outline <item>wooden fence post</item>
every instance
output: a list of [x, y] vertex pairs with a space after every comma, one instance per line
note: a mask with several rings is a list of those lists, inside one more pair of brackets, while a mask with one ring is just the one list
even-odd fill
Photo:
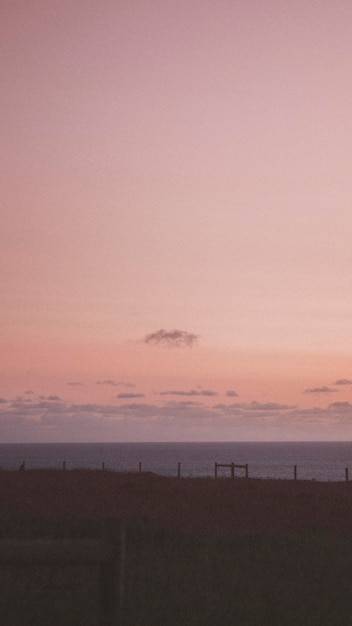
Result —
[[297, 480], [297, 465], [294, 465], [294, 480]]
[[105, 464], [103, 461], [102, 466], [102, 470], [104, 473], [105, 469]]
[[235, 465], [232, 461], [231, 466], [231, 479], [233, 480], [235, 477]]
[[347, 466], [345, 469], [345, 479], [347, 483], [349, 480], [349, 469]]
[[142, 470], [142, 463], [140, 460], [139, 465], [139, 471], [141, 474]]
[[245, 478], [248, 479], [248, 474], [249, 476], [248, 469], [248, 464], [246, 464], [245, 467]]
[[214, 478], [217, 479], [217, 473], [218, 465], [215, 461], [215, 471]]

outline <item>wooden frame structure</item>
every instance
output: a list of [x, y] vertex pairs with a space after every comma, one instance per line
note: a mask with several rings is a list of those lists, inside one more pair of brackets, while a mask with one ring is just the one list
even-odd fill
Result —
[[222, 464], [215, 462], [215, 471], [214, 478], [217, 479], [218, 477], [218, 468], [224, 467], [226, 468], [230, 468], [231, 470], [231, 479], [235, 479], [235, 468], [245, 469], [245, 477], [247, 480], [248, 476], [248, 464], [246, 464], [242, 465], [233, 463], [227, 464]]

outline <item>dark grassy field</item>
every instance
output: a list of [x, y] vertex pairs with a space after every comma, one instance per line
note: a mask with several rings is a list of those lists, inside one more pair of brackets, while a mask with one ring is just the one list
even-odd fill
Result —
[[[148, 625], [212, 626], [216, 625], [273, 626], [347, 625], [352, 622], [352, 484], [305, 481], [183, 479], [165, 478], [149, 474], [125, 474], [97, 471], [78, 471], [32, 470], [23, 472], [0, 471], [0, 539], [5, 542], [15, 538], [19, 551], [23, 541], [70, 540], [91, 540], [103, 537], [108, 519], [118, 519], [126, 531], [126, 554], [122, 593], [117, 582], [117, 593], [124, 600], [118, 611], [118, 623], [127, 626]], [[18, 566], [6, 564], [1, 567], [0, 590], [0, 623], [6, 626], [51, 624], [56, 625], [99, 625], [99, 574], [97, 566], [74, 564], [57, 567], [52, 565]], [[115, 537], [120, 544], [120, 530]]]

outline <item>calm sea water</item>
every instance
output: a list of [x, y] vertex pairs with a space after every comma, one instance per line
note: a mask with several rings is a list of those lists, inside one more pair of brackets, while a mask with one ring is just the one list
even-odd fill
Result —
[[[316, 442], [254, 443], [210, 442], [208, 443], [131, 443], [33, 444], [0, 444], [0, 468], [17, 469], [24, 460], [27, 468], [62, 468], [64, 462], [67, 469], [82, 468], [101, 469], [104, 462], [106, 469], [121, 471], [138, 471], [140, 461], [144, 470], [167, 476], [177, 475], [177, 465], [181, 462], [181, 476], [214, 476], [214, 463], [224, 463], [249, 464], [249, 477], [293, 479], [294, 465], [297, 465], [297, 475], [299, 479], [327, 481], [336, 481], [345, 480], [345, 467], [349, 468], [352, 481], [352, 442]], [[229, 470], [218, 470], [224, 475], [228, 475]], [[235, 470], [240, 477], [243, 470]]]

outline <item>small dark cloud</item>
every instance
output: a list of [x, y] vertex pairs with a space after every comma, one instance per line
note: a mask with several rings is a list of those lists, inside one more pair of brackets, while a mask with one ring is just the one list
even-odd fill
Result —
[[316, 394], [323, 393], [333, 393], [339, 391], [335, 389], [330, 387], [324, 386], [320, 387], [312, 388], [304, 390], [304, 393], [307, 394], [311, 393], [313, 394], [318, 393]]
[[340, 379], [336, 381], [332, 384], [339, 385], [352, 385], [352, 380], [348, 379]]
[[131, 383], [122, 382], [118, 382], [114, 380], [111, 380], [107, 379], [109, 380], [97, 381], [97, 385], [116, 386], [122, 386], [128, 388], [132, 388], [136, 386], [135, 384]]
[[174, 330], [167, 331], [163, 329], [161, 329], [153, 333], [149, 334], [144, 337], [144, 341], [146, 344], [163, 345], [170, 347], [182, 348], [185, 347], [191, 347], [197, 343], [198, 339], [197, 335], [186, 331], [174, 329]]
[[129, 404], [125, 404], [120, 406], [120, 411], [125, 411], [123, 410], [132, 411], [140, 411], [142, 412], [149, 411], [152, 413], [156, 411], [157, 413], [159, 410], [159, 408], [145, 403], [133, 403]]
[[32, 395], [35, 393], [31, 390], [27, 390], [23, 393], [26, 395]]
[[203, 407], [202, 403], [196, 401], [192, 401], [188, 400], [189, 401], [171, 401], [165, 404], [163, 408], [164, 409], [166, 408], [179, 409], [199, 407]]
[[171, 390], [162, 392], [161, 391], [159, 395], [163, 396], [166, 395], [187, 396], [202, 396], [209, 397], [218, 395], [217, 392], [210, 390], [204, 389], [200, 389], [202, 390]]
[[47, 400], [52, 401], [61, 401], [61, 398], [59, 396], [55, 395], [49, 395], [47, 398]]
[[83, 383], [76, 381], [69, 381], [71, 382], [67, 382], [66, 385], [71, 386], [82, 386], [83, 384]]
[[238, 395], [236, 391], [232, 390], [227, 390], [226, 392], [226, 396], [229, 397], [238, 397]]
[[0, 404], [7, 403], [7, 400], [3, 398], [0, 398]]
[[115, 381], [111, 380], [104, 380], [102, 381], [97, 381], [96, 384], [99, 385], [116, 386], [117, 386], [117, 383]]
[[140, 393], [136, 393], [130, 392], [132, 393], [121, 393], [116, 396], [119, 399], [129, 399], [140, 398], [145, 397], [145, 394]]
[[239, 411], [245, 411], [251, 412], [256, 411], [260, 412], [283, 411], [295, 409], [297, 407], [294, 405], [290, 405], [274, 403], [275, 402], [260, 403], [256, 401], [253, 401], [249, 403], [235, 403], [228, 405], [222, 404], [218, 404], [213, 407], [215, 409], [227, 410], [227, 409]]
[[328, 407], [329, 410], [339, 410], [337, 411], [344, 410], [351, 410], [352, 408], [352, 404], [348, 402], [333, 402], [335, 403], [331, 403]]
[[286, 410], [295, 408], [295, 406], [294, 405], [290, 405], [275, 403], [274, 402], [260, 403], [253, 401], [248, 405], [250, 409], [254, 410], [265, 411], [273, 411]]

